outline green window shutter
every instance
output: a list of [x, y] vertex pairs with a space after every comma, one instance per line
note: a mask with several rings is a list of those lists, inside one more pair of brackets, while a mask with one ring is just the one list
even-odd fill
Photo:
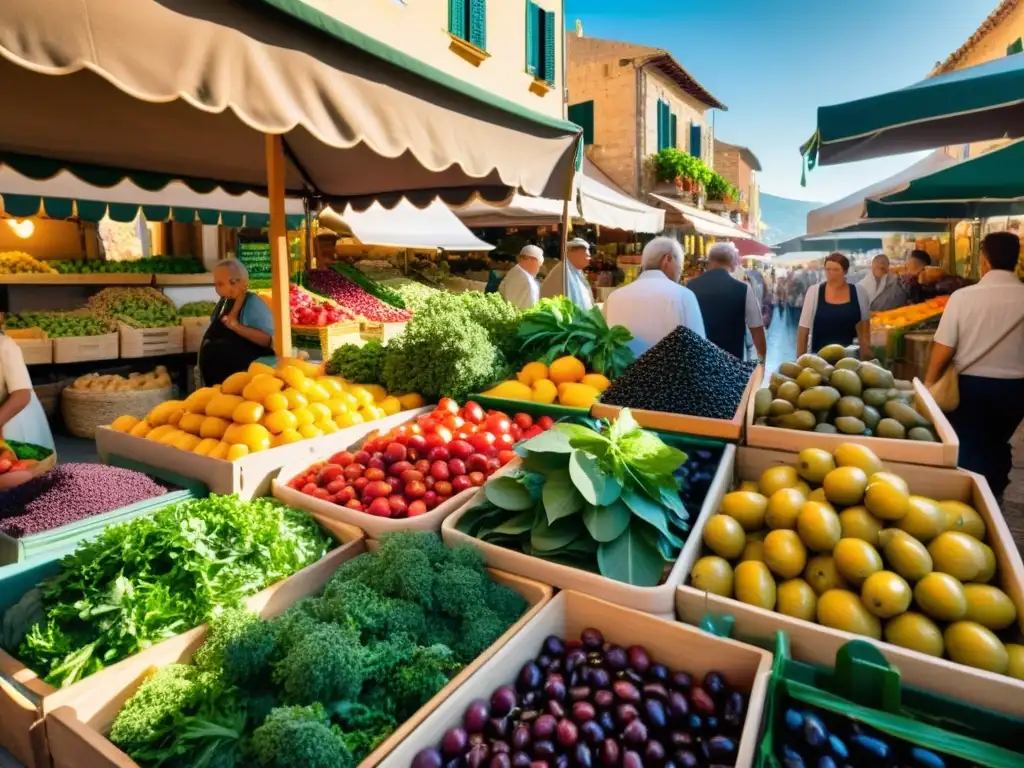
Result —
[[594, 103], [592, 100], [568, 106], [568, 120], [583, 129], [583, 145], [594, 145]]
[[702, 156], [702, 128], [700, 124], [692, 123], [690, 131], [690, 144], [689, 151], [692, 156], [699, 158]]
[[481, 49], [486, 51], [486, 0], [468, 0], [470, 5], [469, 16], [469, 42]]
[[660, 151], [663, 147], [663, 101], [659, 99], [657, 103], [657, 151]]
[[556, 14], [553, 12], [544, 12], [544, 42], [543, 46], [544, 70], [544, 80], [551, 85], [555, 84], [557, 69], [556, 46]]
[[453, 35], [461, 39], [467, 39], [466, 18], [466, 4], [467, 0], [448, 0], [449, 16], [449, 32]]
[[540, 53], [540, 9], [536, 4], [527, 0], [526, 5], [526, 72], [535, 77], [539, 75]]
[[677, 140], [677, 116], [674, 114], [670, 114], [670, 127], [669, 146], [676, 149], [678, 145]]
[[1008, 56], [1024, 52], [1024, 41], [1022, 38], [1018, 38], [1006, 48], [1006, 53]]

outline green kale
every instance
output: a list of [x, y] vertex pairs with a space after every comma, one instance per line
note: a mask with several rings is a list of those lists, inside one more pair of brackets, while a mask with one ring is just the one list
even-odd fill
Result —
[[185, 711], [197, 704], [203, 692], [196, 682], [200, 671], [192, 666], [173, 664], [162, 668], [144, 682], [122, 708], [115, 719], [110, 732], [110, 741], [130, 754], [137, 755], [173, 735], [175, 727]]
[[420, 639], [425, 634], [425, 618], [423, 609], [414, 603], [405, 600], [389, 598], [363, 583], [352, 581], [332, 581], [325, 591], [322, 606], [322, 618], [339, 623], [350, 622], [362, 631], [364, 640], [402, 633], [414, 639]]
[[242, 686], [247, 686], [262, 679], [268, 670], [277, 648], [272, 625], [244, 608], [227, 610], [212, 620], [206, 642], [195, 654], [194, 661], [200, 669], [221, 671], [225, 680], [230, 683]]
[[392, 673], [383, 683], [393, 707], [397, 720], [403, 721], [411, 716], [443, 688], [462, 666], [449, 647], [442, 645], [435, 645], [427, 647], [418, 647], [414, 650], [410, 659], [405, 663], [395, 666]]
[[358, 698], [365, 676], [365, 653], [360, 641], [360, 632], [354, 627], [325, 623], [315, 627], [295, 643], [274, 668], [273, 679], [282, 689], [285, 701], [297, 703], [308, 703]]
[[352, 344], [343, 345], [333, 352], [327, 365], [327, 373], [340, 376], [352, 382], [368, 384], [375, 384], [380, 383], [381, 379], [385, 348], [379, 341], [369, 341], [363, 346]]
[[344, 743], [358, 765], [397, 728], [397, 721], [390, 715], [363, 705], [349, 702], [331, 706], [331, 717], [342, 727]]
[[441, 569], [434, 583], [434, 599], [438, 609], [455, 618], [460, 618], [487, 605], [485, 599], [490, 581], [485, 572], [480, 569], [475, 570], [457, 565], [450, 565]]
[[340, 729], [331, 723], [322, 705], [314, 704], [306, 707], [293, 706], [274, 709], [252, 734], [251, 751], [258, 765], [264, 768], [292, 768], [297, 765], [306, 768], [350, 768], [353, 764], [353, 758], [346, 745]]
[[528, 605], [525, 599], [516, 591], [502, 584], [492, 582], [487, 585], [484, 604], [493, 610], [507, 625], [511, 625], [520, 619], [527, 609]]
[[502, 636], [509, 629], [509, 624], [506, 619], [489, 608], [482, 607], [471, 613], [463, 619], [458, 638], [453, 648], [459, 659], [466, 663], [473, 660]]
[[479, 324], [486, 331], [491, 342], [509, 358], [514, 354], [517, 346], [516, 332], [521, 319], [520, 311], [516, 306], [505, 300], [497, 293], [486, 294], [475, 291], [468, 291], [452, 297], [463, 305], [474, 323]]

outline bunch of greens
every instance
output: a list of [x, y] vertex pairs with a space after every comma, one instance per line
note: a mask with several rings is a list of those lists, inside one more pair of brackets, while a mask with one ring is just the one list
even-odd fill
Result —
[[91, 336], [104, 335], [112, 332], [114, 328], [110, 320], [86, 311], [74, 311], [72, 312], [28, 312], [10, 315], [5, 318], [3, 326], [7, 329], [16, 329], [39, 328], [52, 338]]
[[416, 281], [405, 278], [399, 278], [387, 281], [386, 285], [401, 297], [406, 308], [414, 313], [419, 312], [430, 298], [437, 294], [438, 290]]
[[[516, 351], [515, 334], [521, 320], [521, 312], [516, 306], [506, 301], [497, 293], [486, 294], [476, 291], [467, 291], [452, 297], [460, 302], [469, 314], [473, 322], [478, 324], [486, 331], [491, 342], [497, 347], [511, 360]], [[429, 312], [430, 303], [427, 308]]]
[[516, 338], [519, 354], [523, 360], [550, 363], [562, 356], [576, 357], [584, 362], [588, 369], [603, 374], [610, 379], [617, 378], [636, 358], [627, 345], [634, 337], [624, 326], [609, 327], [600, 309], [595, 307], [587, 311], [580, 310], [565, 298], [545, 304], [528, 313], [518, 327]]
[[376, 298], [394, 307], [406, 310], [407, 306], [399, 293], [373, 279], [361, 271], [343, 262], [334, 262], [330, 267], [335, 271], [355, 283]]
[[158, 290], [148, 287], [110, 287], [102, 290], [88, 300], [88, 307], [98, 314], [119, 320], [137, 328], [150, 328], [176, 326], [181, 323], [174, 303]]
[[491, 479], [484, 487], [486, 502], [463, 515], [457, 526], [460, 531], [488, 542], [581, 569], [636, 586], [653, 587], [661, 581], [666, 565], [677, 559], [689, 527], [689, 515], [680, 497], [680, 484], [674, 473], [687, 461], [687, 455], [639, 427], [627, 408], [622, 411], [616, 421], [599, 429], [563, 423], [521, 445], [518, 450], [523, 457], [523, 472]]
[[527, 604], [516, 592], [490, 581], [480, 554], [469, 548], [446, 549], [436, 534], [411, 532], [383, 536], [378, 554], [362, 554], [341, 566], [319, 597], [304, 598], [275, 620], [263, 621], [243, 611], [229, 611], [212, 622], [207, 640], [194, 656], [195, 666], [169, 665], [145, 682], [117, 715], [109, 738], [141, 765], [184, 766], [346, 768], [357, 764], [446, 685], [458, 671], [496, 641], [524, 612]]
[[4, 440], [1, 444], [5, 444], [16, 455], [19, 460], [31, 460], [40, 461], [48, 457], [53, 454], [53, 450], [39, 445], [11, 440]]
[[21, 641], [15, 655], [54, 687], [66, 686], [153, 644], [198, 626], [225, 608], [239, 605], [242, 599], [324, 557], [332, 541], [309, 516], [266, 497], [243, 502], [236, 496], [212, 496], [176, 504], [106, 529], [97, 539], [86, 543], [61, 560], [60, 570], [22, 598], [30, 603], [42, 598], [40, 616]]
[[178, 314], [183, 317], [211, 317], [216, 307], [216, 302], [208, 301], [187, 302], [178, 309]]
[[159, 256], [123, 261], [109, 261], [102, 259], [76, 260], [62, 260], [50, 263], [62, 274], [121, 274], [125, 273], [142, 274], [199, 274], [206, 271], [202, 263], [191, 255], [186, 256]]
[[333, 352], [327, 364], [327, 372], [332, 375], [338, 375], [351, 382], [367, 384], [379, 384], [381, 381], [385, 350], [384, 345], [377, 341], [369, 341], [362, 346], [351, 344], [343, 345]]

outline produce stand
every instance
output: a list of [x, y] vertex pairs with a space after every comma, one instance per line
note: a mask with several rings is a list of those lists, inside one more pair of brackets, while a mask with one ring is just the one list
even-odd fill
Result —
[[[715, 438], [737, 443], [742, 437], [748, 402], [752, 402], [754, 394], [760, 386], [764, 371], [763, 366], [758, 366], [752, 373], [732, 419], [726, 420], [635, 409], [631, 409], [634, 418], [641, 426], [664, 432], [678, 433]], [[590, 413], [593, 417], [614, 420], [622, 409], [620, 407], [598, 402], [592, 406]], [[664, 386], [672, 386], [671, 382], [667, 381]], [[713, 386], [714, 382], [708, 382], [708, 386]]]
[[465, 710], [473, 699], [486, 698], [500, 685], [513, 683], [520, 667], [535, 658], [546, 637], [576, 638], [584, 628], [596, 628], [603, 633], [606, 641], [626, 647], [639, 644], [645, 647], [653, 659], [674, 669], [685, 670], [699, 681], [709, 670], [719, 671], [740, 690], [750, 690], [750, 698], [738, 750], [737, 766], [750, 766], [757, 751], [760, 726], [772, 665], [772, 654], [757, 648], [703, 633], [691, 627], [668, 621], [571, 590], [560, 593], [488, 661], [480, 666], [472, 677], [434, 710], [381, 764], [381, 768], [403, 768], [411, 764], [415, 755], [423, 748], [435, 746], [448, 729], [461, 723]]
[[182, 317], [181, 321], [184, 331], [184, 351], [189, 352], [198, 353], [204, 336], [210, 325], [211, 321], [209, 317]]
[[360, 331], [360, 324], [357, 320], [320, 327], [292, 325], [293, 342], [296, 336], [307, 337], [320, 350], [322, 359], [327, 362], [336, 349], [346, 344], [360, 344], [363, 340]]
[[406, 322], [396, 322], [386, 323], [370, 321], [364, 319], [360, 321], [360, 335], [364, 341], [376, 341], [385, 343], [403, 332], [405, 328]]
[[[357, 425], [334, 433], [251, 454], [233, 462], [203, 456], [103, 427], [96, 428], [97, 451], [104, 463], [111, 463], [111, 456], [128, 456], [151, 465], [164, 467], [185, 476], [203, 481], [213, 494], [238, 494], [243, 500], [270, 494], [272, 480], [285, 464], [312, 464], [318, 457], [342, 450], [365, 435], [364, 425]], [[385, 431], [429, 410], [425, 409], [402, 412], [371, 423], [373, 429]]]
[[[46, 730], [42, 725], [42, 718], [80, 695], [86, 701], [97, 702], [103, 692], [131, 672], [131, 683], [139, 682], [140, 670], [145, 670], [157, 659], [181, 649], [194, 650], [205, 633], [205, 625], [169, 639], [62, 689], [53, 688], [10, 654], [0, 650], [0, 744], [28, 768], [45, 768], [52, 765]], [[246, 599], [246, 605], [253, 611], [279, 613], [298, 599], [309, 594], [310, 585], [315, 585], [312, 591], [320, 589], [337, 566], [365, 550], [361, 531], [342, 523], [326, 521], [320, 523], [341, 544], [319, 561]], [[54, 554], [52, 559], [31, 561], [0, 570], [1, 595], [0, 608], [5, 609], [16, 602], [42, 579], [58, 571], [59, 557], [72, 550], [68, 549]], [[82, 754], [76, 754], [66, 765], [109, 765], [109, 763], [84, 763]], [[132, 685], [131, 690], [125, 692], [127, 698], [136, 686]], [[155, 512], [157, 508], [151, 507], [145, 513]]]
[[[756, 639], [761, 643], [771, 643], [777, 630], [788, 634], [795, 659], [821, 665], [829, 664], [842, 644], [863, 637], [697, 590], [687, 583], [678, 588], [675, 601], [679, 620], [689, 624], [699, 624], [707, 614], [732, 616], [735, 636]], [[965, 501], [975, 508], [984, 521], [988, 534], [987, 542], [994, 552], [1001, 586], [1017, 609], [1017, 627], [1024, 627], [1024, 565], [1000, 510], [982, 476], [964, 470], [926, 467], [912, 464], [885, 463], [886, 468], [906, 479], [911, 492], [935, 498]], [[884, 642], [876, 642], [886, 659], [903, 672], [914, 685], [926, 680], [933, 692], [981, 706], [1003, 703], [1008, 713], [1024, 717], [1024, 681], [955, 663]], [[722, 459], [735, 465], [725, 473], [738, 485], [739, 481], [758, 478], [766, 468], [783, 464], [792, 465], [796, 458], [795, 454], [744, 447]], [[717, 510], [730, 486], [728, 482], [714, 485], [717, 500], [709, 500], [709, 508]], [[690, 534], [691, 540], [701, 537], [708, 518], [703, 515]]]
[[[152, 668], [174, 663], [188, 663], [194, 651], [203, 644], [207, 628], [202, 626], [89, 677], [87, 686], [63, 689], [45, 701], [46, 729], [53, 768], [130, 768], [138, 765], [105, 738], [116, 715]], [[385, 740], [360, 765], [366, 768], [378, 764], [391, 752], [400, 746], [440, 706], [451, 699], [475, 673], [527, 628], [551, 601], [552, 588], [525, 578], [491, 569], [493, 579], [512, 588], [525, 598], [530, 607], [525, 614], [473, 662], [462, 669], [450, 682]], [[255, 596], [248, 605], [264, 619], [274, 618], [300, 599], [318, 594], [338, 565], [368, 549], [364, 541], [355, 541], [347, 546], [347, 551], [332, 560], [325, 560], [295, 575], [272, 596]]]
[[856, 443], [871, 448], [880, 459], [939, 467], [956, 467], [959, 453], [959, 440], [946, 416], [941, 410], [928, 390], [919, 379], [913, 379], [914, 398], [918, 412], [928, 419], [935, 428], [939, 441], [931, 443], [906, 439], [894, 439], [872, 436], [824, 433], [788, 429], [754, 424], [755, 414], [754, 397], [748, 400], [746, 410], [746, 445], [753, 448], [763, 448], [794, 452], [810, 447], [819, 447], [831, 451], [843, 443]]

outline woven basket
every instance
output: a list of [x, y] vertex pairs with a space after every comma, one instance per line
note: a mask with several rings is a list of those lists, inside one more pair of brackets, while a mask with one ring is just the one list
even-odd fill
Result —
[[75, 390], [70, 387], [65, 388], [61, 395], [61, 410], [68, 430], [72, 435], [83, 438], [94, 439], [96, 427], [110, 425], [118, 416], [129, 415], [142, 419], [157, 405], [171, 398], [172, 391], [171, 386], [161, 388], [136, 391], [104, 392], [92, 392]]

